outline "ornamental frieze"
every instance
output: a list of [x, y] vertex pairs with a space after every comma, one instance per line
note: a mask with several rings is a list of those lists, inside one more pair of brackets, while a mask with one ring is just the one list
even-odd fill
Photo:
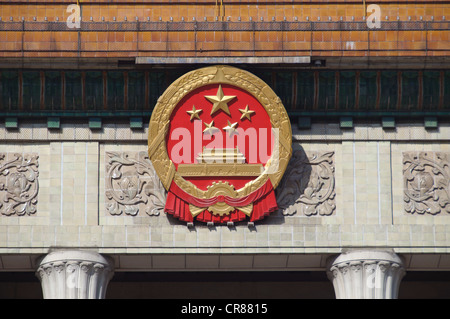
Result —
[[325, 216], [332, 215], [336, 208], [335, 197], [334, 152], [306, 152], [302, 149], [294, 152], [277, 194], [277, 200], [283, 215], [293, 215], [297, 213], [308, 216], [317, 215], [321, 215]]
[[39, 174], [38, 169], [38, 155], [33, 153], [26, 154], [14, 153], [0, 153], [0, 214], [8, 216], [15, 215], [19, 216], [26, 215], [31, 215], [36, 213], [37, 199], [39, 188], [38, 178]]
[[403, 152], [403, 174], [404, 196], [404, 208], [407, 213], [427, 214], [436, 215], [442, 213], [450, 213], [450, 181], [449, 154], [440, 152]]
[[144, 211], [148, 216], [158, 216], [163, 209], [166, 201], [166, 192], [160, 181], [146, 152], [107, 152], [106, 179], [105, 183], [106, 195], [106, 208], [110, 215], [127, 215], [136, 216], [140, 210]]

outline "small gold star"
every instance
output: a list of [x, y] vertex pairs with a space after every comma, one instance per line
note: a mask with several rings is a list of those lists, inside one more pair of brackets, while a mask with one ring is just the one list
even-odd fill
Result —
[[225, 112], [226, 114], [230, 115], [230, 112], [227, 103], [234, 99], [237, 96], [225, 96], [221, 87], [219, 84], [219, 88], [217, 92], [216, 96], [205, 96], [206, 99], [213, 103], [211, 114], [212, 115], [218, 111], [221, 110]]
[[245, 109], [239, 109], [239, 110], [242, 114], [241, 118], [239, 119], [244, 120], [242, 119], [247, 118], [250, 122], [251, 120], [251, 115], [252, 115], [256, 112], [254, 111], [249, 110], [249, 106], [247, 105]]
[[215, 131], [219, 131], [220, 130], [215, 127], [214, 126], [214, 121], [210, 121], [212, 122], [209, 124], [205, 122], [204, 123], [206, 127], [204, 131], [203, 132], [204, 134], [208, 134], [213, 135]]
[[232, 124], [231, 124], [229, 120], [228, 121], [228, 125], [222, 129], [225, 129], [223, 130], [229, 131], [228, 134], [229, 132], [229, 137], [231, 137], [234, 133], [237, 134], [237, 132], [236, 127], [238, 123], [236, 122]]
[[203, 112], [202, 111], [202, 109], [198, 109], [198, 111], [193, 104], [193, 109], [190, 111], [186, 111], [190, 116], [190, 121], [192, 121], [194, 119], [199, 119], [200, 121], [199, 113]]

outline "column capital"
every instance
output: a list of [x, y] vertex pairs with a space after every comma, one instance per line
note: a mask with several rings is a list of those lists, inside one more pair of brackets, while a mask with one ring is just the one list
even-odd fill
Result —
[[402, 260], [393, 250], [361, 249], [350, 249], [343, 251], [340, 255], [330, 258], [328, 261], [327, 272], [328, 278], [332, 281], [335, 291], [337, 299], [396, 299], [398, 295], [398, 291], [401, 280], [405, 274]]
[[37, 276], [41, 282], [44, 299], [104, 299], [107, 286], [114, 272], [114, 263], [110, 258], [92, 251], [74, 250], [57, 250], [48, 254], [42, 258], [36, 271]]

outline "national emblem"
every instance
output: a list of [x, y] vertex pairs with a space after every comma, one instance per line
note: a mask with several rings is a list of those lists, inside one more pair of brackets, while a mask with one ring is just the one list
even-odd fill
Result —
[[155, 106], [149, 125], [149, 156], [161, 181], [168, 192], [164, 211], [186, 222], [200, 221], [218, 223], [237, 222], [248, 218], [252, 222], [263, 218], [277, 209], [277, 205], [274, 190], [280, 182], [292, 153], [291, 141], [292, 135], [289, 118], [280, 100], [269, 86], [251, 73], [230, 66], [211, 66], [187, 73], [174, 82], [162, 95]]

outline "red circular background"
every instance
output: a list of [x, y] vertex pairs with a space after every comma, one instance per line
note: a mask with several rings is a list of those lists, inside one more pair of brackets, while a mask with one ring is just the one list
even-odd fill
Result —
[[[223, 130], [228, 124], [238, 122], [236, 128], [240, 128], [249, 133], [252, 127], [258, 140], [246, 138], [245, 148], [239, 147], [239, 151], [243, 153], [248, 164], [260, 164], [265, 165], [273, 150], [273, 139], [270, 118], [263, 106], [256, 98], [241, 88], [226, 84], [221, 84], [222, 89], [225, 96], [237, 96], [227, 104], [231, 115], [220, 110], [211, 115], [213, 103], [204, 96], [217, 96], [220, 84], [212, 84], [195, 89], [186, 95], [176, 106], [171, 115], [169, 130], [166, 139], [167, 152], [170, 159], [174, 162], [175, 168], [178, 168], [178, 164], [192, 164], [197, 163], [196, 158], [201, 151], [210, 144], [217, 146], [216, 138], [222, 137], [222, 148], [237, 147], [238, 137], [234, 133], [230, 139], [227, 131]], [[227, 181], [237, 189], [241, 188], [248, 182], [257, 177], [228, 177], [213, 176], [209, 177], [198, 177], [184, 178], [203, 190], [214, 181]], [[214, 138], [208, 139], [209, 134], [201, 134], [206, 127], [204, 123], [210, 123], [214, 120], [214, 127], [222, 131], [222, 135], [214, 134]], [[190, 120], [191, 116], [186, 112], [192, 110], [194, 105], [197, 110], [203, 110], [199, 114], [201, 121], [201, 126]], [[242, 113], [238, 109], [245, 109], [248, 104], [249, 111], [254, 111], [250, 121], [245, 117], [241, 120]], [[173, 153], [180, 155], [175, 160]], [[266, 134], [261, 134], [260, 129], [264, 130]], [[190, 156], [186, 155], [184, 151], [190, 152]], [[198, 146], [194, 151], [194, 145]], [[197, 131], [193, 130], [196, 126]]]

